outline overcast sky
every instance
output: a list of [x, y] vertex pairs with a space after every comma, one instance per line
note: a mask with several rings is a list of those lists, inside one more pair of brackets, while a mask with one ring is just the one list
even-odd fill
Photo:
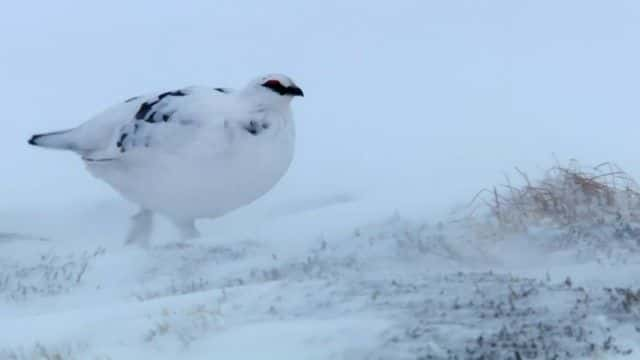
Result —
[[553, 163], [554, 153], [560, 160], [576, 158], [587, 164], [614, 160], [640, 179], [640, 121], [638, 99], [640, 78], [640, 2], [634, 1], [317, 1], [131, 1], [83, 2], [65, 0], [4, 3], [0, 17], [0, 97], [2, 101], [0, 192], [5, 210], [20, 207], [59, 207], [76, 201], [87, 204], [106, 199], [119, 199], [116, 193], [84, 171], [81, 161], [70, 154], [27, 147], [26, 140], [32, 133], [74, 127], [105, 107], [141, 93], [178, 88], [192, 84], [238, 87], [259, 74], [278, 71], [292, 76], [305, 92], [305, 98], [293, 102], [298, 131], [297, 153], [293, 167], [276, 192], [284, 200], [288, 194], [342, 192], [401, 199], [417, 199], [438, 206], [471, 198], [477, 190], [501, 181], [516, 165], [534, 174]]

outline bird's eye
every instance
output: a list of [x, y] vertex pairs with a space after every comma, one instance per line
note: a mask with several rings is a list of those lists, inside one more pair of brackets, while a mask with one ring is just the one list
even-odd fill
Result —
[[271, 79], [273, 80], [269, 80], [264, 83], [263, 82], [263, 86], [272, 87], [279, 87], [283, 85], [277, 80]]

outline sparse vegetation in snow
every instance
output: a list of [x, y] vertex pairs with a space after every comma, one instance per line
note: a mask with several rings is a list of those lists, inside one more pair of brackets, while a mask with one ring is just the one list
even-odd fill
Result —
[[220, 302], [213, 304], [195, 304], [185, 309], [175, 310], [168, 308], [163, 309], [160, 315], [149, 317], [153, 324], [149, 330], [142, 336], [145, 343], [160, 343], [165, 339], [171, 337], [178, 341], [182, 347], [186, 347], [201, 337], [221, 326], [222, 320], [220, 309]]
[[[556, 165], [550, 168], [540, 180], [531, 180], [527, 174], [516, 168], [522, 184], [517, 186], [507, 178], [504, 184], [488, 189], [484, 189], [474, 197], [467, 220], [474, 225], [481, 237], [490, 238], [504, 238], [512, 235], [533, 233], [541, 229], [550, 230], [545, 237], [551, 240], [545, 245], [552, 248], [573, 248], [580, 252], [590, 248], [606, 252], [613, 251], [640, 251], [640, 188], [632, 177], [613, 163], [608, 162], [592, 167], [586, 167], [574, 160], [567, 165]], [[582, 245], [578, 250], [577, 244]]]
[[85, 251], [79, 254], [73, 253], [65, 255], [59, 255], [53, 252], [44, 253], [39, 255], [34, 263], [26, 264], [19, 261], [22, 259], [6, 258], [0, 261], [0, 294], [14, 301], [22, 301], [34, 296], [50, 296], [67, 292], [80, 285], [90, 265], [96, 258], [104, 255], [106, 250], [100, 247], [91, 252]]
[[21, 346], [8, 349], [0, 349], [0, 360], [112, 360], [111, 357], [104, 355], [93, 355], [89, 354], [89, 348], [87, 344], [83, 343], [66, 343], [51, 345], [45, 345], [40, 343], [36, 343], [32, 346], [27, 347]]
[[640, 222], [640, 189], [632, 177], [613, 163], [604, 163], [591, 168], [583, 167], [575, 160], [566, 165], [556, 165], [550, 168], [542, 179], [534, 181], [524, 172], [515, 168], [525, 184], [519, 186], [515, 185], [507, 178], [506, 183], [489, 189], [483, 189], [473, 201], [474, 210], [480, 205], [486, 207], [501, 227], [515, 231], [524, 230], [531, 226], [541, 225], [566, 226], [584, 223], [600, 224], [621, 219], [632, 222]]

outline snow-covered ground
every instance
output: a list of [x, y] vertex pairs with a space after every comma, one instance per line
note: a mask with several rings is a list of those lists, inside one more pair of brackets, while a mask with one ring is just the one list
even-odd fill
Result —
[[[75, 242], [59, 236], [3, 234], [1, 238], [0, 277], [0, 359], [16, 359], [444, 359], [611, 358], [640, 355], [640, 292], [638, 242], [634, 236], [611, 237], [605, 244], [591, 241], [559, 241], [570, 236], [558, 230], [538, 229], [526, 235], [510, 236], [487, 235], [481, 225], [444, 216], [442, 222], [410, 214], [384, 213], [384, 204], [345, 195], [306, 200], [271, 212], [260, 206], [216, 221], [201, 222], [206, 236], [189, 244], [175, 243], [169, 225], [163, 223], [150, 250], [122, 246], [115, 234], [124, 231], [125, 222], [113, 215], [132, 210], [117, 202], [106, 204], [97, 212], [80, 212], [53, 217], [51, 224], [90, 221], [90, 217], [101, 217], [105, 229], [79, 227]], [[20, 233], [28, 228], [17, 216], [12, 226]]]

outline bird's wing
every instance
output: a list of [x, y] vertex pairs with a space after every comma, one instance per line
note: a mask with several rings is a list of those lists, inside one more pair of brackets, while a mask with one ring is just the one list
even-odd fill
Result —
[[84, 142], [90, 142], [96, 146], [90, 151], [84, 151], [83, 156], [86, 161], [110, 161], [126, 158], [129, 154], [148, 151], [159, 152], [175, 152], [196, 141], [200, 141], [202, 132], [207, 132], [212, 146], [223, 146], [230, 124], [234, 127], [243, 126], [246, 131], [251, 133], [252, 120], [250, 113], [242, 110], [230, 89], [216, 88], [191, 87], [179, 90], [165, 92], [148, 96], [135, 97], [106, 111], [75, 130]]

